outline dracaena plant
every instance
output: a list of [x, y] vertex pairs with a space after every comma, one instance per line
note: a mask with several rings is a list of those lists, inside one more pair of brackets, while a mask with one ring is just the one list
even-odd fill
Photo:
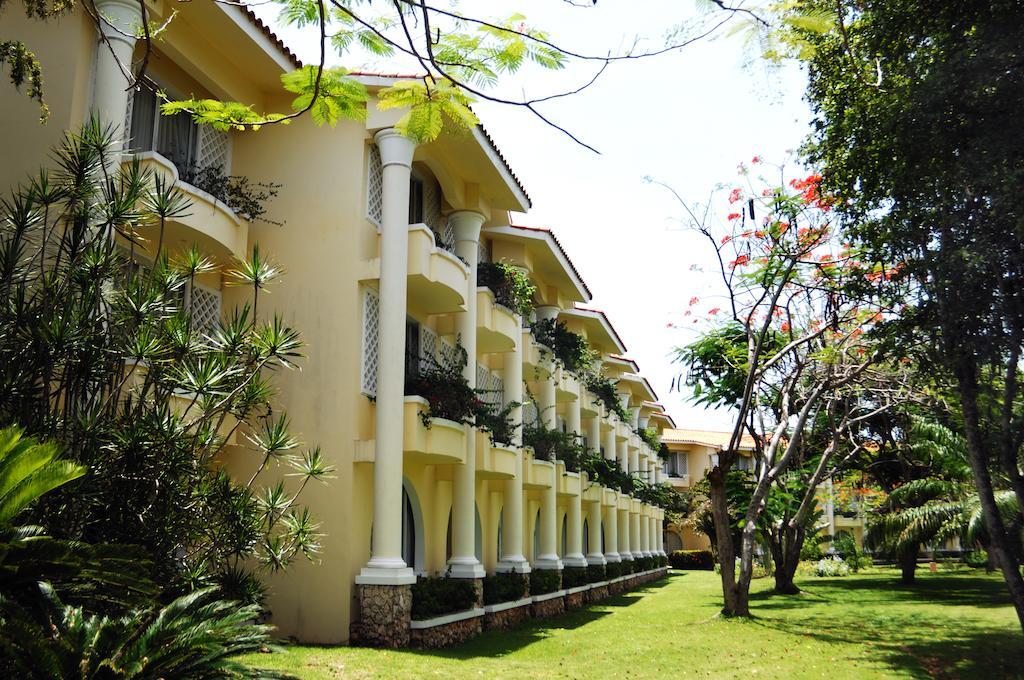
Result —
[[[30, 434], [62, 444], [69, 460], [85, 467], [85, 476], [49, 495], [35, 510], [37, 518], [62, 536], [90, 542], [136, 544], [148, 554], [161, 586], [179, 589], [213, 583], [243, 587], [238, 596], [258, 600], [258, 581], [242, 566], [280, 570], [301, 554], [314, 559], [319, 548], [316, 524], [299, 500], [308, 483], [327, 479], [331, 471], [318, 447], [304, 450], [289, 429], [287, 416], [271, 408], [274, 372], [293, 368], [302, 348], [298, 333], [279, 316], [264, 311], [261, 294], [282, 272], [257, 249], [225, 273], [231, 283], [248, 288], [249, 298], [218, 324], [200, 323], [188, 302], [195, 280], [215, 270], [212, 261], [194, 248], [173, 254], [165, 241], [166, 224], [189, 209], [176, 187], [143, 170], [138, 163], [112, 164], [113, 140], [110, 130], [93, 119], [77, 134], [68, 134], [54, 153], [55, 169], [41, 171], [0, 206], [0, 425], [18, 422]], [[251, 472], [232, 478], [221, 467], [225, 460]], [[138, 265], [134, 254], [143, 250], [155, 256], [152, 266]]]

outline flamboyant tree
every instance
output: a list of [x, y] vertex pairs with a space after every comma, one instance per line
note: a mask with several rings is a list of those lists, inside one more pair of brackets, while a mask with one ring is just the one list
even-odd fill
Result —
[[[804, 455], [807, 437], [815, 424], [823, 425], [827, 433], [799, 504], [784, 530], [792, 533], [782, 567], [795, 571], [807, 516], [815, 509], [815, 488], [835, 470], [836, 463], [858, 451], [858, 423], [889, 407], [901, 383], [893, 369], [882, 365], [879, 347], [867, 332], [892, 311], [870, 286], [892, 276], [884, 267], [865, 268], [832, 224], [830, 200], [819, 192], [820, 176], [815, 174], [778, 186], [772, 186], [740, 166], [745, 185], [729, 190], [730, 213], [721, 221], [707, 208], [699, 213], [680, 200], [695, 228], [712, 248], [718, 271], [720, 302], [691, 322], [707, 324], [696, 341], [677, 349], [677, 360], [686, 367], [686, 382], [693, 388], [695, 401], [710, 406], [727, 406], [735, 411], [730, 441], [707, 472], [726, 614], [747, 616], [756, 532], [772, 488]], [[739, 545], [735, 545], [730, 525], [726, 484], [745, 436], [753, 439], [755, 452], [754, 486], [742, 521]], [[684, 317], [691, 318], [702, 303], [694, 296]], [[791, 571], [782, 589], [794, 589]], [[755, 167], [767, 167], [755, 156]], [[851, 295], [851, 283], [861, 283]]]
[[[367, 0], [270, 0], [279, 8], [278, 23], [300, 30], [319, 45], [317, 60], [282, 76], [282, 87], [294, 95], [291, 111], [256, 111], [249, 102], [201, 100], [164, 101], [164, 114], [186, 113], [220, 129], [254, 129], [267, 124], [282, 124], [308, 113], [318, 124], [334, 124], [343, 119], [364, 119], [369, 95], [342, 64], [358, 63], [365, 58], [388, 60], [398, 72], [419, 74], [377, 91], [379, 109], [408, 109], [396, 127], [419, 142], [431, 142], [446, 128], [457, 131], [478, 123], [468, 105], [481, 100], [519, 108], [589, 149], [595, 149], [575, 135], [568, 126], [558, 123], [547, 108], [554, 100], [580, 92], [595, 83], [611, 64], [676, 52], [724, 27], [735, 16], [744, 14], [717, 0], [709, 2], [723, 12], [701, 12], [674, 25], [664, 38], [653, 41], [637, 37], [630, 48], [591, 54], [574, 49], [529, 23], [512, 3], [498, 3], [486, 13], [455, 0], [440, 3], [423, 0], [396, 0], [374, 3]], [[43, 69], [31, 46], [20, 36], [0, 35], [0, 66], [7, 66], [10, 82], [39, 103], [41, 120], [47, 119]], [[143, 21], [129, 31], [143, 45], [138, 63], [120, 65], [130, 87], [155, 87], [146, 77], [146, 69], [168, 26], [177, 16], [155, 17], [145, 0], [137, 0]], [[549, 70], [561, 70], [571, 63], [583, 64], [583, 73], [550, 91], [512, 96], [504, 94], [497, 85], [531, 64]], [[58, 18], [80, 7], [74, 0], [24, 1], [27, 17], [42, 21]], [[124, 33], [89, 0], [80, 4], [99, 29]], [[231, 0], [200, 0], [263, 10], [265, 3]], [[595, 3], [568, 3], [583, 13], [593, 12]], [[101, 38], [100, 49], [112, 49], [106, 38]]]

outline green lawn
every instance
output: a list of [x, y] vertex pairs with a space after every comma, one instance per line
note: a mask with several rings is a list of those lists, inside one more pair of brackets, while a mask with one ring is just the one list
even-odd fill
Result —
[[977, 572], [922, 573], [916, 588], [899, 587], [893, 572], [877, 570], [846, 578], [801, 580], [805, 593], [797, 596], [772, 596], [767, 578], [754, 582], [754, 620], [725, 620], [716, 616], [719, 605], [718, 577], [710, 572], [674, 572], [669, 578], [587, 609], [544, 621], [531, 622], [512, 632], [485, 634], [459, 647], [441, 651], [390, 651], [350, 648], [292, 647], [283, 655], [255, 655], [246, 659], [254, 665], [287, 670], [304, 678], [376, 678], [464, 677], [506, 678], [703, 677], [830, 678], [1024, 678], [1024, 641], [1000, 579]]

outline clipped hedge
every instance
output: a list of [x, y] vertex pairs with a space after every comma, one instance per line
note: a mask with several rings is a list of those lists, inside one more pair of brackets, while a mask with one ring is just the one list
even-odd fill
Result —
[[622, 568], [621, 563], [616, 563], [608, 563], [605, 567], [606, 578], [610, 580], [622, 576]]
[[713, 570], [715, 563], [714, 558], [710, 550], [678, 550], [672, 552], [669, 556], [669, 563], [674, 569], [689, 570]]
[[620, 563], [621, 567], [621, 575], [629, 575], [635, 573], [636, 569], [634, 560], [630, 558], [631, 559], [625, 559]]
[[565, 567], [562, 572], [562, 588], [566, 589], [580, 587], [589, 583], [586, 567]]
[[554, 592], [560, 590], [561, 586], [561, 572], [558, 570], [546, 569], [532, 570], [530, 577], [530, 595], [540, 595]]
[[652, 556], [643, 556], [635, 560], [636, 569], [638, 572], [642, 572], [652, 570], [655, 566], [655, 558]]
[[658, 566], [662, 568], [669, 566], [669, 559], [667, 555], [660, 555], [656, 557], [658, 561]]
[[485, 605], [489, 605], [519, 600], [525, 597], [527, 590], [527, 576], [518, 572], [513, 571], [504, 573], [498, 573], [483, 578], [483, 596]]
[[589, 565], [586, 569], [588, 583], [594, 583], [606, 581], [606, 567], [603, 565]]
[[447, 614], [471, 609], [476, 606], [476, 593], [474, 581], [470, 579], [454, 579], [446, 577], [420, 577], [412, 587], [412, 619], [417, 620], [428, 619]]

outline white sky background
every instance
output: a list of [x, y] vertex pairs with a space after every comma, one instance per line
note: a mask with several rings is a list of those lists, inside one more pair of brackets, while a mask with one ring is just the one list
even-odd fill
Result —
[[[647, 174], [672, 186], [690, 203], [705, 202], [716, 185], [735, 182], [737, 165], [756, 155], [780, 163], [808, 132], [809, 111], [802, 99], [804, 76], [792, 66], [770, 73], [758, 62], [749, 66], [742, 41], [723, 32], [673, 53], [653, 58], [612, 64], [594, 86], [579, 94], [542, 105], [544, 114], [602, 152], [597, 156], [521, 109], [478, 101], [473, 107], [528, 191], [534, 206], [518, 223], [552, 228], [595, 296], [590, 306], [604, 310], [679, 427], [724, 429], [732, 426], [728, 413], [708, 411], [686, 404], [686, 394], [669, 390], [679, 367], [670, 361], [670, 348], [691, 341], [698, 327], [682, 316], [691, 297], [700, 296], [699, 312], [715, 306], [714, 268], [710, 246], [684, 227], [682, 210], [666, 190], [643, 182]], [[627, 48], [638, 35], [650, 49], [663, 45], [665, 31], [697, 13], [691, 0], [600, 0], [596, 7], [580, 8], [558, 0], [516, 0], [504, 2], [462, 1], [461, 10], [486, 19], [521, 11], [533, 26], [549, 31], [554, 42], [580, 53], [602, 55]], [[553, 72], [531, 67], [502, 83], [500, 95], [537, 96], [573, 89], [586, 82], [599, 66], [591, 63]], [[318, 62], [316, 30], [278, 30], [305, 63]], [[350, 69], [420, 72], [414, 64], [365, 60], [362, 54], [341, 62]], [[254, 8], [270, 20], [274, 9]], [[682, 328], [667, 328], [672, 321]]]

